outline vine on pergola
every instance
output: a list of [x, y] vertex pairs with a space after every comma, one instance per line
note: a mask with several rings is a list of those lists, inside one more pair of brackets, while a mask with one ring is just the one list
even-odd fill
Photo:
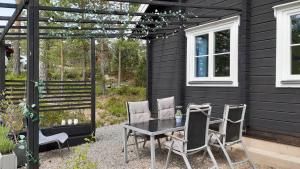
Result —
[[[124, 18], [116, 17], [118, 19], [112, 19], [111, 15], [112, 16], [116, 16], [115, 12], [122, 12], [124, 11], [106, 10], [108, 14], [95, 14], [96, 11], [102, 10], [103, 9], [96, 6], [87, 5], [88, 10], [85, 14], [86, 19], [93, 19], [94, 23], [89, 23], [91, 28], [99, 28], [99, 30], [87, 30], [81, 31], [82, 25], [77, 25], [78, 29], [77, 30], [73, 27], [67, 28], [61, 32], [57, 32], [57, 30], [54, 30], [47, 32], [51, 36], [59, 37], [68, 39], [77, 34], [78, 31], [83, 32], [81, 35], [83, 37], [88, 37], [99, 34], [104, 35], [108, 35], [122, 32], [115, 38], [127, 38], [132, 36], [131, 32], [132, 33], [139, 33], [133, 37], [140, 38], [145, 38], [151, 35], [157, 38], [167, 38], [173, 35], [181, 29], [187, 26], [183, 23], [186, 21], [189, 21], [190, 17], [195, 18], [199, 17], [190, 13], [185, 13], [181, 10], [172, 10], [160, 12], [156, 9], [154, 13], [146, 13], [142, 17], [141, 15], [142, 21], [132, 21], [133, 17], [129, 14], [120, 16]], [[132, 31], [125, 31], [108, 30], [104, 29], [116, 24], [107, 24], [103, 21], [119, 22], [118, 27], [121, 28], [129, 28], [127, 29]], [[175, 27], [172, 32], [168, 32], [158, 31], [171, 25], [172, 22], [178, 22], [176, 29]], [[82, 16], [72, 14], [66, 16], [72, 17], [71, 19], [79, 23], [76, 24], [86, 24], [88, 23], [82, 23]], [[46, 24], [48, 24], [56, 22], [58, 18], [50, 17]], [[134, 22], [138, 29], [131, 27], [133, 24]], [[105, 16], [110, 16], [108, 20], [104, 20]], [[64, 25], [68, 25], [70, 23], [64, 23]]]

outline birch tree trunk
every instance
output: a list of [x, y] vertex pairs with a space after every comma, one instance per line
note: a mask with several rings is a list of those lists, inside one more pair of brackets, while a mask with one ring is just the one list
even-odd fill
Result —
[[[21, 41], [17, 40], [13, 43], [14, 52], [13, 57], [13, 73], [16, 75], [20, 75], [20, 42]], [[16, 21], [15, 24], [17, 26], [21, 26], [21, 25], [20, 21]], [[21, 0], [15, 0], [16, 4], [20, 4], [21, 2]], [[19, 29], [16, 30], [17, 33], [21, 33], [21, 30]]]
[[103, 80], [102, 81], [101, 87], [102, 89], [102, 93], [104, 94], [106, 93], [105, 82], [106, 81], [105, 78], [105, 63], [106, 59], [105, 61], [106, 57], [105, 59], [106, 56], [104, 50], [104, 42], [101, 42], [100, 57], [100, 65], [99, 63], [100, 67], [100, 72], [102, 76]]
[[121, 49], [119, 49], [118, 58], [118, 63], [119, 61], [118, 66], [118, 86], [122, 85], [121, 84], [121, 58], [122, 52], [121, 54]]
[[61, 76], [60, 80], [63, 81], [64, 81], [64, 50], [63, 46], [64, 48], [63, 44], [63, 40], [61, 43], [61, 68], [60, 72], [61, 70], [60, 74], [61, 72]]

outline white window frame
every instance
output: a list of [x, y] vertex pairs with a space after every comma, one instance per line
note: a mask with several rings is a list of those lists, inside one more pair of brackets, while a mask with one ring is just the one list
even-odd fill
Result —
[[[240, 18], [241, 17], [237, 16], [232, 17], [213, 22], [191, 28], [185, 30], [187, 39], [187, 53], [186, 58], [187, 56], [186, 79], [186, 85], [189, 86], [212, 87], [238, 87], [238, 46], [239, 32]], [[216, 32], [222, 31], [225, 30], [230, 30], [230, 77], [214, 77], [214, 34]], [[208, 61], [208, 77], [196, 77], [195, 72], [195, 40], [196, 36], [202, 35], [209, 34], [209, 42], [208, 47], [209, 45], [208, 54], [209, 52]]]
[[283, 87], [300, 88], [300, 75], [292, 75], [291, 72], [291, 21], [290, 17], [293, 15], [300, 14], [300, 1], [297, 1], [280, 5], [278, 5], [273, 7], [276, 20], [276, 29], [277, 27], [276, 34], [276, 87], [281, 88]]

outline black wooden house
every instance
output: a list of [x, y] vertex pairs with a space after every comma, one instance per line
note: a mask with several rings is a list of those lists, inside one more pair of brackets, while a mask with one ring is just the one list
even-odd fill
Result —
[[[162, 38], [155, 39], [148, 42], [148, 96], [154, 113], [156, 109], [156, 99], [175, 95], [177, 105], [186, 105], [190, 103], [212, 103], [214, 116], [221, 116], [225, 104], [236, 104], [243, 103], [247, 104], [247, 135], [254, 137], [300, 146], [300, 37], [300, 1], [288, 0], [184, 0], [183, 3], [193, 3], [198, 5], [211, 6], [234, 7], [242, 9], [240, 12], [209, 9], [188, 9], [195, 15], [220, 15], [224, 17], [217, 19], [202, 19], [202, 23], [193, 26], [185, 25], [175, 34]], [[148, 6], [147, 13], [158, 9], [163, 11], [171, 9], [154, 6]]]

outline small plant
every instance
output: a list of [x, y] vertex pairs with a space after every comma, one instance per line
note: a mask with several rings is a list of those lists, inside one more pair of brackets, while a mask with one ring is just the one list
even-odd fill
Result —
[[74, 158], [67, 162], [67, 164], [66, 169], [96, 169], [96, 163], [88, 159], [88, 152], [90, 148], [92, 141], [93, 143], [94, 137], [91, 138], [87, 138], [84, 140], [88, 142], [87, 143], [81, 146], [75, 148], [75, 153]]
[[15, 146], [14, 142], [6, 137], [0, 136], [0, 153], [3, 154], [3, 155], [12, 153], [15, 148]]
[[0, 153], [3, 154], [8, 154], [13, 153], [11, 152], [15, 149], [15, 145], [13, 141], [7, 138], [7, 137], [9, 130], [9, 129], [3, 126], [0, 126]]
[[7, 127], [1, 126], [0, 127], [0, 137], [7, 137], [8, 133], [9, 133], [9, 129]]
[[[9, 130], [9, 132], [13, 134], [15, 143], [17, 142], [18, 132], [20, 132], [23, 128], [23, 121], [24, 117], [23, 115], [22, 108], [18, 105], [14, 104], [11, 100], [7, 99], [2, 99], [1, 101], [0, 99], [0, 103], [1, 111], [0, 116], [4, 122], [4, 124]], [[3, 92], [2, 91], [1, 96], [3, 98], [5, 98], [5, 93]]]

